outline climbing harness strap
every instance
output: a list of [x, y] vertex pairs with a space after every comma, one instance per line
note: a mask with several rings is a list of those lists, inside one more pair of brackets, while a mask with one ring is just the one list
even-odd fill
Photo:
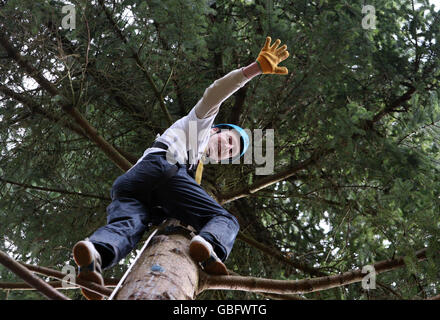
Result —
[[135, 265], [139, 258], [145, 250], [150, 242], [151, 240], [155, 235], [159, 229], [160, 228], [156, 228], [151, 234], [145, 243], [133, 262], [128, 269], [117, 285], [108, 299], [108, 300], [112, 300], [120, 288], [131, 271], [133, 266]]
[[[190, 155], [190, 151], [188, 151], [188, 162], [186, 165], [186, 169], [189, 175], [193, 178], [195, 178], [197, 167], [198, 169], [199, 161], [196, 162], [198, 163], [192, 164], [189, 163]], [[166, 151], [168, 150], [168, 146], [166, 144], [159, 141], [155, 141], [152, 146], [154, 148], [158, 148], [162, 149]]]
[[195, 236], [197, 232], [196, 231], [192, 226], [181, 221], [176, 219], [174, 219], [172, 224], [167, 226], [159, 231], [158, 235], [161, 234], [166, 235], [175, 234], [179, 234], [184, 236], [188, 239], [190, 240]]
[[[154, 236], [163, 234], [167, 235], [168, 234], [180, 234], [190, 239], [195, 236], [196, 230], [190, 225], [184, 223], [179, 220], [175, 219], [169, 220], [171, 224], [165, 227], [161, 226], [155, 228], [155, 229], [150, 235], [139, 252], [135, 259], [119, 282], [108, 299], [108, 300], [112, 300], [123, 284], [125, 280], [130, 273], [133, 267], [148, 246]], [[167, 220], [163, 222], [164, 224]]]
[[153, 142], [152, 148], [158, 148], [166, 150], [168, 150], [168, 146], [165, 144], [159, 141], [154, 141], [154, 144]]
[[[153, 195], [152, 197], [153, 192], [163, 185], [177, 173], [179, 169], [179, 165], [177, 164], [172, 166], [166, 171], [164, 173], [161, 180], [153, 186], [147, 196], [148, 200], [147, 199], [148, 210], [151, 214], [151, 224], [157, 226], [163, 222], [164, 218], [162, 218], [163, 214], [160, 213], [164, 209], [158, 205], [154, 205], [153, 200]], [[165, 155], [168, 147], [167, 145], [159, 141], [155, 141], [152, 146], [152, 147], [164, 149], [164, 151], [155, 153], [156, 154], [160, 154]]]
[[[162, 185], [176, 174], [180, 166], [174, 165], [168, 169], [164, 174], [163, 179], [153, 188], [156, 189]], [[168, 151], [168, 146], [165, 144], [161, 142], [157, 141], [155, 141], [152, 146], [152, 148], [159, 148], [164, 150], [164, 152], [163, 154], [166, 154], [167, 149]], [[162, 154], [163, 153], [161, 152], [156, 153], [158, 154]]]

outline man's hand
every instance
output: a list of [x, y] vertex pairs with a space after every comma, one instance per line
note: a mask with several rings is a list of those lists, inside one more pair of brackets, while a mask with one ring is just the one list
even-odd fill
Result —
[[282, 75], [288, 74], [288, 69], [285, 67], [279, 67], [278, 64], [284, 60], [289, 56], [289, 52], [287, 51], [287, 47], [288, 46], [284, 45], [278, 48], [282, 40], [277, 39], [271, 47], [270, 45], [271, 41], [271, 37], [267, 37], [265, 44], [258, 56], [257, 60], [259, 64], [263, 74], [284, 74]]

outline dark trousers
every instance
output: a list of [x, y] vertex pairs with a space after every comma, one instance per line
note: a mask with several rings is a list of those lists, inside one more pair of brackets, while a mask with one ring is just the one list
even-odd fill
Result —
[[[151, 223], [157, 222], [166, 218], [174, 218], [192, 226], [200, 235], [213, 245], [215, 252], [222, 261], [226, 260], [233, 246], [239, 227], [237, 219], [217, 203], [187, 172], [186, 167], [178, 164], [172, 165], [166, 159], [165, 152], [149, 154], [131, 169], [116, 179], [111, 190], [112, 203], [107, 207], [107, 224], [96, 231], [89, 238], [103, 256], [103, 268], [108, 268], [114, 266], [136, 246]], [[177, 174], [164, 181], [165, 173], [171, 166], [178, 166]], [[160, 215], [156, 210], [152, 212], [151, 207], [161, 206]]]

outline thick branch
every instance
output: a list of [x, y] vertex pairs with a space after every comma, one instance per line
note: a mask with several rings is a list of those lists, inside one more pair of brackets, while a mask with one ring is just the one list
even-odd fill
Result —
[[10, 89], [2, 84], [0, 84], [0, 91], [8, 97], [17, 101], [28, 107], [31, 111], [42, 115], [52, 122], [59, 123], [64, 127], [74, 132], [83, 137], [88, 138], [84, 131], [78, 126], [74, 124], [70, 123], [63, 119], [45, 110], [35, 103], [29, 98]]
[[55, 86], [50, 82], [34, 68], [28, 63], [25, 59], [9, 42], [6, 37], [4, 33], [0, 33], [0, 43], [4, 48], [10, 57], [14, 59], [20, 67], [22, 67], [29, 76], [33, 78], [47, 91], [53, 96], [57, 95], [57, 90]]
[[81, 193], [58, 189], [42, 187], [34, 186], [17, 182], [16, 182], [6, 179], [0, 177], [0, 181], [19, 186], [28, 189], [33, 189], [42, 191], [53, 192], [64, 194], [73, 195], [92, 198], [108, 201], [112, 200], [110, 198], [96, 195]]
[[[155, 135], [159, 132], [157, 128], [145, 123], [146, 118], [140, 114], [144, 113], [141, 108], [127, 100], [126, 93], [116, 88], [119, 84], [115, 81], [104, 72], [102, 70], [98, 70], [96, 66], [96, 61], [90, 61], [84, 69], [84, 73], [96, 80], [95, 83], [97, 85], [103, 90], [108, 93], [111, 98], [120, 106], [131, 112], [133, 117], [139, 118], [143, 123], [143, 125], [149, 128]], [[79, 59], [81, 55], [76, 53], [80, 51], [81, 46], [77, 44], [74, 44], [62, 34], [58, 34], [57, 29], [57, 25], [51, 20], [47, 23], [47, 27], [52, 36], [57, 39], [57, 43], [60, 47], [59, 50], [63, 54], [76, 58], [79, 63], [83, 62]], [[135, 157], [119, 149], [115, 146], [118, 151], [133, 164], [135, 164], [137, 160]]]
[[221, 205], [250, 195], [278, 182], [282, 181], [294, 175], [299, 171], [304, 169], [310, 165], [314, 164], [322, 158], [331, 153], [334, 152], [334, 149], [325, 149], [316, 151], [307, 159], [293, 166], [273, 175], [267, 176], [258, 180], [252, 185], [232, 192], [227, 194], [218, 196]]
[[[26, 106], [33, 112], [40, 114], [49, 120], [55, 123], [60, 123], [64, 127], [89, 140], [89, 138], [83, 129], [79, 126], [75, 124], [69, 122], [64, 119], [49, 112], [45, 110], [38, 105], [31, 99], [10, 89], [4, 85], [0, 84], [0, 92], [4, 93], [6, 96], [19, 102]], [[137, 159], [136, 157], [115, 146], [113, 147], [132, 164], [136, 163]]]
[[[34, 287], [25, 282], [2, 282], [4, 283], [0, 283], [0, 289], [7, 290], [21, 290], [25, 291], [30, 290], [36, 290]], [[46, 283], [55, 289], [77, 289], [77, 287], [75, 286], [63, 287], [63, 285], [62, 281], [48, 281]]]
[[[132, 57], [135, 61], [146, 77], [153, 90], [154, 93], [160, 104], [160, 106], [165, 115], [169, 125], [172, 125], [173, 121], [171, 116], [164, 102], [164, 99], [161, 92], [156, 85], [152, 77], [145, 67], [139, 56], [138, 52], [129, 46], [128, 46]], [[105, 13], [107, 18], [109, 21], [118, 37], [122, 40], [124, 44], [128, 45], [128, 40], [123, 33], [119, 28], [116, 22], [113, 18], [111, 14], [106, 7], [103, 0], [98, 0]]]
[[286, 294], [265, 293], [258, 292], [256, 293], [259, 294], [265, 297], [266, 298], [274, 300], [291, 300], [300, 301], [309, 300], [298, 295]]
[[[309, 300], [298, 295], [292, 294], [279, 294], [263, 292], [257, 292], [255, 293], [263, 296], [269, 299], [276, 300]], [[231, 270], [228, 270], [229, 274], [233, 276], [241, 276]]]
[[284, 263], [313, 276], [327, 276], [327, 274], [316, 269], [301, 262], [290, 259], [283, 255], [280, 251], [270, 248], [246, 235], [241, 232], [237, 235], [237, 239], [241, 240], [269, 255]]
[[395, 100], [387, 106], [381, 111], [375, 115], [371, 121], [373, 122], [371, 123], [375, 123], [385, 116], [387, 114], [392, 112], [398, 107], [411, 98], [416, 89], [414, 86], [410, 86], [407, 92]]
[[89, 123], [82, 115], [78, 110], [69, 105], [66, 104], [61, 107], [72, 116], [75, 120], [85, 131], [90, 139], [121, 169], [125, 172], [131, 168], [132, 164], [125, 158], [108, 142], [104, 138], [100, 136], [95, 128], [89, 124]]
[[[325, 290], [350, 284], [361, 281], [367, 275], [360, 269], [350, 271], [337, 275], [308, 279], [287, 281], [289, 280], [275, 280], [251, 277], [235, 276], [214, 276], [202, 275], [200, 283], [200, 291], [221, 289], [226, 290], [241, 290], [251, 292], [264, 292], [280, 294], [301, 294]], [[396, 259], [381, 261], [373, 265], [376, 274], [378, 274], [399, 268], [405, 266], [404, 257], [400, 257]], [[422, 249], [415, 254], [419, 262], [426, 259], [426, 249]]]
[[25, 267], [10, 257], [4, 252], [0, 251], [0, 263], [9, 269], [18, 276], [31, 286], [40, 292], [49, 299], [54, 300], [70, 300], [69, 298], [62, 294], [57, 291], [45, 282], [39, 278], [35, 276]]
[[70, 283], [66, 278], [66, 274], [49, 268], [37, 266], [29, 265], [30, 264], [20, 263], [24, 266], [29, 270], [36, 273], [57, 279], [66, 281], [68, 283], [76, 285], [80, 287], [104, 296], [110, 296], [112, 290], [105, 287], [92, 282], [83, 280], [76, 277], [74, 283]]
[[63, 100], [61, 106], [64, 111], [74, 118], [76, 122], [85, 132], [90, 140], [92, 140], [116, 165], [124, 171], [126, 171], [132, 167], [131, 163], [125, 158], [109, 143], [99, 135], [97, 131], [70, 102], [68, 102], [65, 98], [58, 94], [56, 87], [43, 76], [33, 67], [28, 63], [25, 59], [9, 42], [3, 34], [0, 34], [0, 43], [11, 57], [16, 61], [18, 65], [24, 69], [26, 73], [31, 77], [52, 96], [56, 96], [59, 95]]
[[[7, 290], [19, 290], [21, 291], [36, 290], [35, 288], [24, 282], [2, 282], [4, 283], [0, 283], [0, 289]], [[75, 285], [67, 285], [61, 281], [49, 281], [45, 283], [50, 284], [51, 288], [64, 290], [79, 289], [79, 287]], [[104, 281], [104, 285], [109, 288], [115, 288], [119, 280], [107, 279], [105, 280]]]

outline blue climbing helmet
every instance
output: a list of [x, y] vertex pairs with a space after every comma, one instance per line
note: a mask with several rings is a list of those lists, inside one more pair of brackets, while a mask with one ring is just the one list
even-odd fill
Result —
[[235, 129], [240, 135], [240, 154], [231, 159], [233, 160], [232, 161], [244, 155], [249, 146], [249, 137], [245, 130], [238, 126], [233, 124], [218, 124], [213, 126], [213, 128], [228, 129]]

